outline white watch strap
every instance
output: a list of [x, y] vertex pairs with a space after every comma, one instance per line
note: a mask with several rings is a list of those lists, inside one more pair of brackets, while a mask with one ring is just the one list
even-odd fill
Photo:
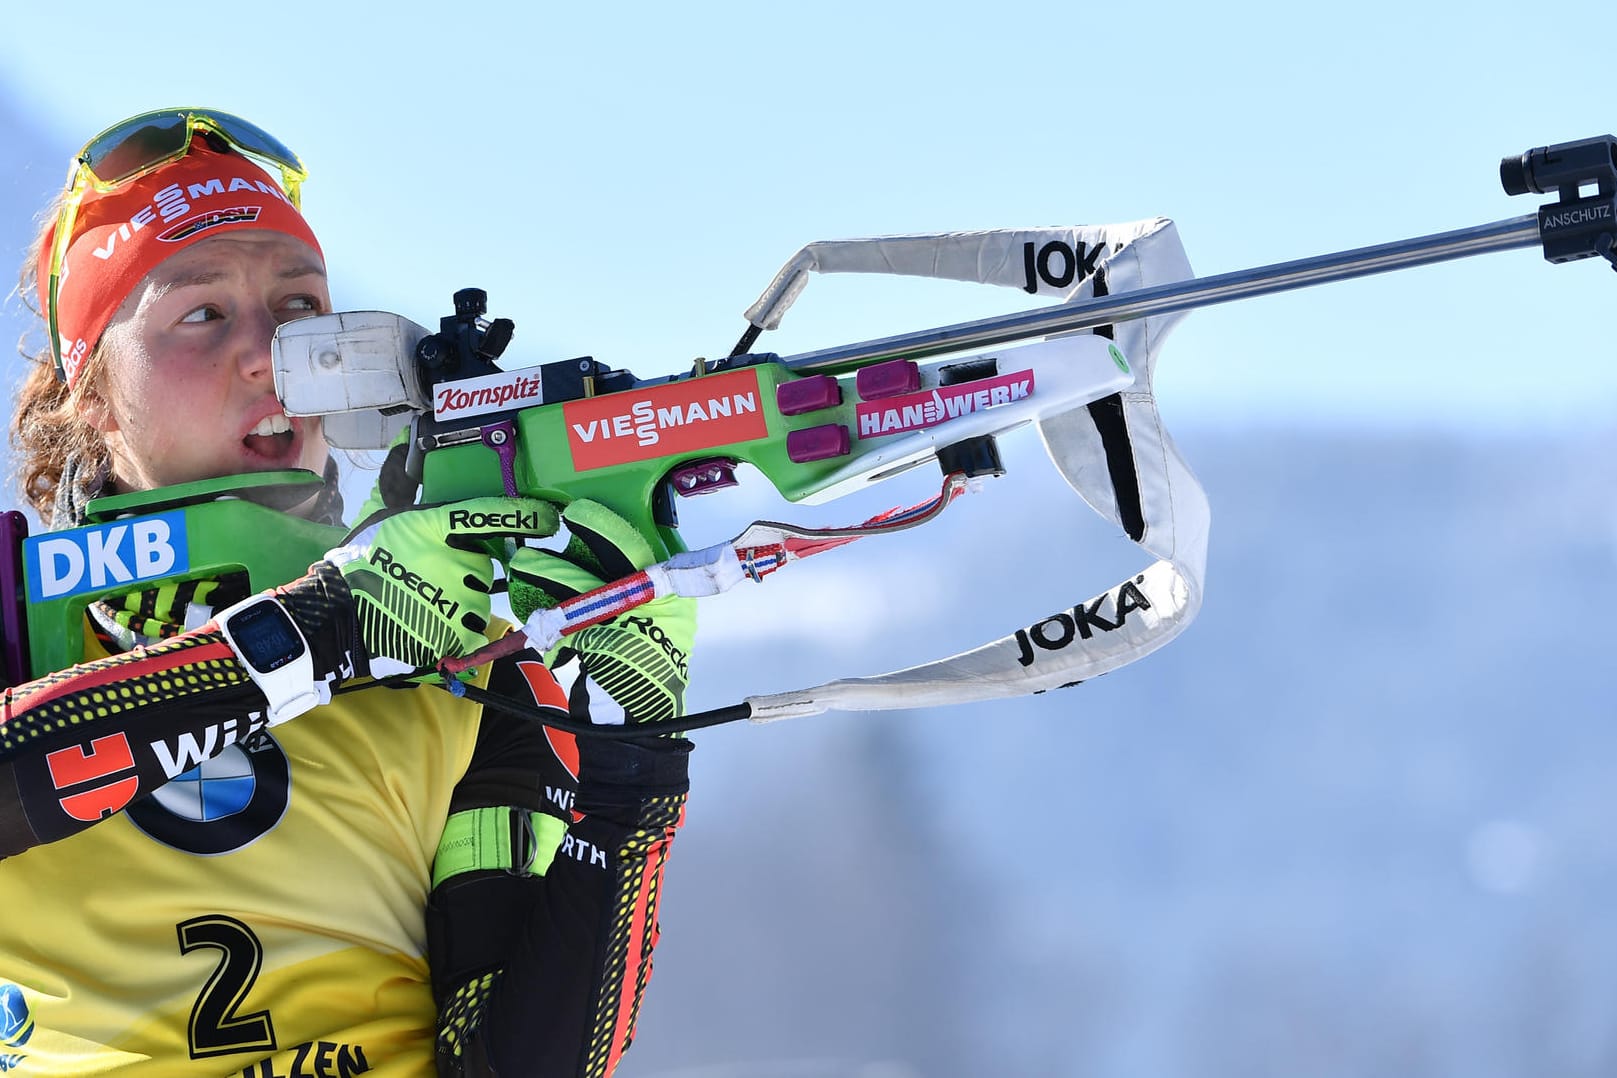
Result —
[[[269, 726], [274, 726], [305, 713], [323, 701], [315, 681], [312, 652], [301, 631], [282, 605], [272, 596], [259, 594], [233, 605], [215, 615], [215, 619], [227, 643], [240, 659], [245, 670], [267, 698], [266, 720]], [[271, 604], [280, 609], [280, 618], [295, 636], [301, 650], [296, 656], [270, 670], [260, 670], [246, 652], [230, 624], [238, 615], [261, 604]]]

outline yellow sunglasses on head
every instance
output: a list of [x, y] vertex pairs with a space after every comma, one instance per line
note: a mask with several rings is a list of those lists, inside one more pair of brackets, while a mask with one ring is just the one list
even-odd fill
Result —
[[47, 296], [47, 316], [52, 357], [58, 378], [67, 381], [58, 324], [58, 295], [61, 272], [79, 205], [87, 191], [108, 192], [188, 155], [197, 132], [214, 136], [280, 175], [282, 189], [294, 207], [301, 208], [300, 187], [308, 175], [297, 155], [276, 138], [241, 117], [212, 110], [179, 108], [153, 111], [134, 116], [106, 129], [86, 143], [70, 164], [66, 190], [53, 235]]

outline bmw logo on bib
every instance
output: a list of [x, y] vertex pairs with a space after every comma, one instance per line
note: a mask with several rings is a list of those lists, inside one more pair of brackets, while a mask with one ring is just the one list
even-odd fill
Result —
[[26, 1057], [9, 1051], [26, 1045], [34, 1031], [34, 1021], [21, 989], [13, 983], [0, 982], [0, 1071], [9, 1070], [19, 1065]]
[[127, 813], [133, 823], [152, 838], [179, 851], [199, 855], [221, 855], [243, 849], [274, 828], [283, 817], [289, 802], [289, 765], [283, 750], [267, 732], [261, 731], [183, 773], [129, 807]]

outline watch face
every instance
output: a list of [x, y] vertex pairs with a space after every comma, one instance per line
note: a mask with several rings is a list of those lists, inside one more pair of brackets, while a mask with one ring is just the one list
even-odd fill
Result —
[[295, 660], [303, 653], [305, 645], [286, 611], [274, 600], [266, 600], [242, 610], [230, 617], [228, 627], [243, 658], [256, 670], [262, 673], [271, 672]]

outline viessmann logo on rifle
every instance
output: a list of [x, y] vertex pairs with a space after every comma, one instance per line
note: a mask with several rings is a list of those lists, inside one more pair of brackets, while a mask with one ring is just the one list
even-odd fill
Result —
[[979, 411], [1025, 399], [1034, 393], [1034, 375], [1031, 369], [869, 403], [861, 403], [856, 407], [859, 438], [872, 438], [899, 434], [932, 426]]
[[639, 391], [615, 393], [566, 403], [563, 411], [575, 468], [581, 470], [611, 466], [766, 437], [769, 429], [760, 405], [761, 395], [756, 371], [745, 370], [689, 379]]

